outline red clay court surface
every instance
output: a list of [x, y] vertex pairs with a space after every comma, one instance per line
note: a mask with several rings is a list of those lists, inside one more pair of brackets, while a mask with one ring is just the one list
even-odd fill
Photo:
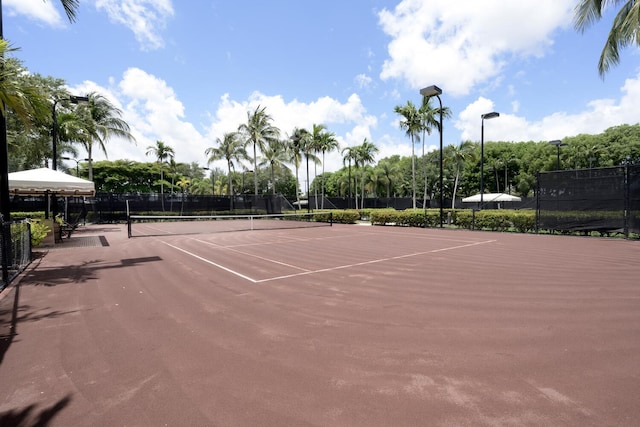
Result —
[[640, 422], [640, 241], [445, 230], [337, 225], [311, 229], [127, 238], [124, 226], [85, 226], [69, 240], [39, 257], [14, 285], [0, 293], [0, 426], [581, 426], [638, 426]]

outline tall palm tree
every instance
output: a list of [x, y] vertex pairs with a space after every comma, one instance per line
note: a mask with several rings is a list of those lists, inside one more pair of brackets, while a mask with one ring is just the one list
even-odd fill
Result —
[[160, 169], [161, 200], [161, 204], [163, 212], [165, 211], [164, 200], [164, 186], [163, 165], [168, 159], [172, 159], [175, 155], [174, 149], [161, 141], [156, 141], [156, 146], [148, 146], [147, 149], [146, 155], [154, 155], [157, 159]]
[[182, 215], [184, 211], [184, 202], [188, 187], [191, 185], [191, 179], [183, 176], [178, 180], [177, 184], [178, 186], [181, 190], [181, 204], [180, 215]]
[[422, 117], [418, 110], [411, 101], [407, 101], [406, 105], [394, 107], [394, 112], [401, 115], [403, 118], [399, 124], [401, 129], [405, 130], [406, 134], [411, 138], [412, 146], [412, 193], [413, 209], [416, 209], [416, 188], [415, 165], [415, 142], [420, 140], [419, 134], [422, 129]]
[[[5, 54], [8, 50], [9, 46], [4, 38], [2, 20], [2, 5], [0, 0], [0, 217], [9, 220], [11, 212], [10, 205], [8, 174], [9, 170], [8, 159], [7, 127], [6, 118], [7, 109], [11, 109], [19, 116], [21, 121], [26, 124], [35, 119], [44, 117], [45, 105], [47, 104], [43, 95], [32, 97], [27, 90], [21, 89], [18, 93], [13, 86], [16, 80], [6, 73], [5, 60]], [[79, 6], [79, 0], [60, 0], [70, 22], [74, 22], [76, 10]], [[4, 236], [2, 240], [4, 243], [2, 249], [3, 253], [10, 253], [11, 247], [11, 235], [6, 236], [2, 232]]]
[[270, 169], [270, 178], [272, 194], [276, 195], [276, 187], [275, 172], [276, 168], [282, 168], [288, 160], [286, 150], [286, 142], [281, 140], [271, 140], [267, 145], [266, 149], [263, 152], [263, 160], [260, 165], [261, 166], [268, 165]]
[[455, 169], [455, 174], [454, 187], [453, 191], [451, 209], [455, 209], [455, 204], [456, 194], [459, 183], [460, 175], [468, 159], [473, 156], [474, 144], [469, 141], [465, 141], [458, 146], [452, 146], [445, 162], [450, 159]]
[[386, 188], [386, 195], [389, 199], [391, 196], [391, 190], [392, 186], [399, 177], [399, 169], [398, 165], [387, 161], [382, 161], [378, 163], [379, 170], [380, 168], [380, 173], [384, 180]]
[[[322, 141], [323, 135], [327, 132], [325, 124], [313, 124], [312, 129], [311, 136], [311, 140], [308, 148], [310, 153], [313, 153], [314, 157], [314, 182], [318, 181], [317, 180], [317, 165], [320, 161], [316, 155], [322, 152]], [[317, 196], [318, 198], [317, 183], [314, 187], [315, 197], [315, 209], [318, 209]]]
[[231, 172], [233, 168], [233, 162], [235, 161], [239, 162], [243, 160], [247, 160], [249, 157], [246, 151], [245, 144], [239, 136], [238, 132], [230, 132], [224, 134], [222, 139], [218, 138], [216, 140], [218, 147], [210, 147], [205, 150], [205, 154], [208, 156], [207, 163], [208, 166], [215, 161], [224, 159], [227, 163], [228, 173], [228, 193], [231, 198], [233, 198], [233, 185]]
[[295, 128], [290, 136], [288, 146], [288, 156], [289, 162], [293, 164], [295, 168], [296, 182], [296, 196], [297, 206], [300, 207], [300, 200], [299, 195], [300, 191], [299, 170], [302, 158], [311, 136], [307, 130], [302, 128]]
[[82, 129], [84, 134], [84, 138], [80, 142], [87, 152], [88, 158], [89, 180], [93, 180], [92, 155], [94, 143], [97, 143], [102, 152], [107, 155], [105, 144], [108, 140], [114, 137], [121, 138], [135, 143], [135, 139], [130, 132], [130, 128], [126, 121], [121, 118], [123, 112], [116, 107], [105, 97], [95, 92], [87, 94], [89, 100], [88, 103], [78, 105], [75, 110], [83, 122]]
[[247, 123], [241, 124], [238, 129], [246, 138], [246, 143], [251, 143], [253, 146], [254, 178], [254, 194], [258, 194], [258, 175], [257, 150], [264, 151], [267, 144], [272, 140], [278, 139], [279, 135], [279, 129], [272, 125], [272, 117], [266, 113], [266, 107], [262, 107], [258, 105], [253, 113], [247, 111]]
[[[352, 186], [351, 169], [351, 165], [352, 161], [355, 162], [357, 155], [357, 147], [353, 146], [346, 147], [342, 150], [343, 160], [343, 165], [348, 162], [348, 181], [349, 201], [349, 205], [352, 198]], [[355, 208], [357, 209], [357, 196], [356, 198]], [[356, 183], [355, 187], [357, 187], [357, 178]]]
[[[440, 133], [440, 107], [432, 106], [431, 102], [433, 98], [431, 97], [423, 97], [422, 99], [421, 106], [418, 112], [421, 121], [422, 143], [422, 158], [426, 163], [425, 148], [426, 136], [431, 134], [432, 131], [435, 127]], [[424, 182], [423, 203], [423, 207], [427, 207], [427, 200], [428, 168], [424, 166]], [[451, 110], [447, 107], [442, 107], [442, 118], [448, 118], [451, 116]]]
[[636, 0], [580, 0], [579, 4], [575, 6], [574, 24], [576, 29], [583, 33], [590, 26], [601, 19], [603, 11], [611, 5], [616, 6], [621, 5], [620, 9], [613, 21], [610, 31], [600, 56], [598, 64], [598, 72], [602, 78], [611, 67], [618, 64], [620, 60], [619, 50], [633, 44], [640, 46], [640, 3]]
[[321, 194], [322, 199], [321, 204], [321, 209], [324, 209], [325, 182], [325, 154], [339, 148], [339, 144], [333, 132], [323, 132], [320, 136], [320, 142], [319, 146], [322, 154], [322, 171]]
[[375, 154], [379, 152], [379, 149], [373, 143], [369, 141], [365, 138], [360, 146], [356, 146], [356, 155], [357, 159], [356, 164], [362, 166], [361, 189], [361, 208], [364, 208], [364, 202], [365, 170], [365, 166], [374, 162]]
[[26, 85], [24, 81], [20, 79], [19, 74], [23, 72], [23, 69], [10, 61], [6, 56], [7, 53], [17, 50], [11, 47], [6, 40], [0, 38], [0, 101], [4, 104], [4, 108], [0, 108], [0, 114], [6, 118], [6, 112], [10, 111], [15, 114], [23, 125], [28, 128], [34, 123], [40, 121], [45, 121], [51, 117], [51, 112], [50, 101], [40, 87]]

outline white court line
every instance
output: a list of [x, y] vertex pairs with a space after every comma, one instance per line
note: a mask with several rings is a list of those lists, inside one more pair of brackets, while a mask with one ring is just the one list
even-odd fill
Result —
[[230, 273], [249, 281], [253, 283], [257, 283], [257, 281], [247, 276], [235, 271], [214, 262], [193, 253], [163, 241], [161, 239], [160, 242], [173, 248], [188, 255], [212, 265]]
[[304, 272], [308, 272], [311, 270], [294, 265], [286, 263], [272, 259], [241, 251], [237, 249], [230, 247], [225, 247], [214, 243], [201, 240], [197, 239], [193, 239], [198, 242], [209, 245], [214, 246], [218, 248], [223, 249], [250, 257], [256, 258], [265, 261], [295, 269], [300, 270]]
[[315, 270], [308, 270], [298, 273], [263, 279], [253, 279], [245, 275], [228, 268], [188, 251], [161, 240], [161, 242], [177, 250], [207, 263], [253, 283], [261, 283], [283, 279], [307, 275], [317, 273], [327, 272], [365, 265], [374, 264], [389, 261], [413, 257], [422, 255], [431, 254], [481, 245], [496, 242], [496, 239], [472, 243], [439, 249], [391, 257], [384, 258], [339, 266]]
[[486, 241], [478, 242], [468, 244], [422, 252], [379, 259], [334, 267], [287, 275], [264, 279], [257, 280], [253, 283], [260, 283], [277, 280], [306, 275], [315, 273], [328, 272], [343, 269], [359, 266], [366, 265], [412, 257], [421, 255], [430, 254], [463, 248], [495, 242], [497, 240], [490, 240]]

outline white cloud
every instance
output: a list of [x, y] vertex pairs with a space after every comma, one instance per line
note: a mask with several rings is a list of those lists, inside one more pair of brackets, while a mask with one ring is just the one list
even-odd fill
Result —
[[[538, 121], [532, 122], [523, 117], [517, 116], [517, 108], [513, 109], [513, 114], [502, 114], [489, 122], [485, 121], [485, 140], [516, 141], [547, 141], [585, 133], [590, 134], [598, 134], [610, 127], [618, 125], [622, 123], [635, 124], [640, 121], [637, 114], [637, 106], [640, 102], [640, 72], [635, 78], [627, 79], [621, 89], [622, 95], [619, 100], [615, 99], [597, 99], [587, 103], [583, 111], [575, 114], [570, 114], [566, 112], [557, 112], [547, 116]], [[461, 131], [463, 140], [480, 141], [481, 127], [481, 114], [494, 110], [494, 103], [488, 99], [480, 97], [460, 113], [455, 121], [455, 127]]]
[[9, 16], [24, 15], [32, 19], [43, 22], [51, 26], [56, 27], [63, 26], [65, 21], [54, 5], [54, 1], [32, 0], [4, 0], [3, 7], [7, 8]]
[[[109, 159], [126, 159], [145, 162], [151, 159], [145, 155], [148, 146], [155, 145], [156, 140], [161, 140], [174, 149], [177, 162], [198, 162], [204, 165], [205, 159], [204, 151], [209, 144], [201, 133], [189, 122], [184, 119], [184, 107], [172, 88], [168, 87], [164, 81], [140, 69], [132, 68], [125, 71], [120, 81], [112, 83], [111, 87], [102, 87], [92, 82], [86, 82], [71, 89], [72, 93], [86, 93], [95, 91], [106, 97], [117, 107], [123, 111], [123, 119], [130, 125], [132, 133], [138, 142], [134, 145], [130, 142], [114, 139], [106, 144]], [[94, 152], [97, 161], [105, 158], [102, 153]]]
[[356, 84], [359, 89], [365, 89], [370, 87], [373, 81], [373, 79], [365, 74], [358, 74], [355, 78], [355, 80]]
[[[245, 123], [247, 119], [247, 112], [255, 110], [259, 105], [265, 107], [267, 112], [273, 119], [273, 124], [281, 130], [283, 138], [290, 134], [296, 126], [309, 129], [315, 124], [325, 124], [331, 131], [336, 132], [336, 136], [342, 147], [361, 143], [364, 138], [371, 139], [371, 129], [376, 127], [378, 121], [373, 115], [368, 115], [358, 95], [352, 94], [344, 103], [329, 97], [323, 97], [308, 103], [302, 102], [296, 99], [287, 102], [279, 95], [270, 96], [255, 91], [247, 100], [241, 101], [231, 100], [228, 94], [222, 96], [208, 133], [208, 140], [214, 141], [226, 132], [235, 131], [241, 123]], [[326, 159], [326, 170], [331, 171], [341, 167], [342, 161], [338, 153], [330, 153]]]
[[513, 56], [541, 56], [552, 43], [551, 36], [555, 28], [570, 25], [574, 0], [524, 0], [509, 2], [494, 0], [458, 0], [454, 2], [447, 0], [402, 0], [393, 11], [385, 9], [379, 13], [379, 22], [384, 32], [392, 38], [388, 46], [389, 59], [385, 61], [380, 77], [384, 80], [391, 79], [405, 80], [410, 87], [417, 88], [434, 83], [443, 88], [448, 94], [457, 95], [468, 94], [471, 88], [478, 84], [498, 77], [506, 61]]
[[171, 0], [96, 0], [96, 8], [99, 10], [104, 10], [112, 21], [127, 26], [134, 34], [136, 39], [144, 50], [154, 50], [164, 47], [164, 41], [160, 33], [165, 27], [166, 21], [173, 16], [174, 12]]
[[[103, 87], [93, 82], [86, 82], [70, 89], [72, 93], [83, 94], [94, 91], [106, 97], [117, 107], [123, 111], [123, 117], [129, 124], [137, 141], [136, 145], [115, 139], [107, 143], [108, 159], [126, 159], [145, 162], [150, 160], [145, 154], [147, 147], [155, 144], [155, 140], [161, 140], [174, 148], [177, 162], [197, 162], [204, 166], [206, 162], [205, 149], [215, 145], [216, 138], [222, 138], [225, 132], [236, 131], [239, 125], [247, 121], [247, 112], [255, 110], [258, 105], [264, 106], [273, 119], [273, 124], [281, 130], [283, 138], [296, 127], [311, 128], [313, 124], [325, 124], [336, 136], [342, 147], [361, 143], [365, 137], [371, 140], [371, 130], [377, 126], [377, 119], [366, 112], [359, 97], [353, 93], [344, 103], [326, 96], [308, 103], [297, 100], [286, 101], [279, 95], [270, 96], [255, 91], [247, 100], [232, 100], [228, 94], [222, 96], [215, 112], [211, 116], [211, 122], [204, 131], [199, 131], [184, 115], [184, 106], [175, 92], [165, 81], [138, 68], [130, 68], [124, 72], [120, 80], [110, 79], [109, 87]], [[326, 171], [341, 168], [342, 160], [338, 152], [327, 156]], [[93, 157], [99, 161], [105, 158], [103, 154], [96, 152]], [[213, 165], [226, 168], [221, 161]]]

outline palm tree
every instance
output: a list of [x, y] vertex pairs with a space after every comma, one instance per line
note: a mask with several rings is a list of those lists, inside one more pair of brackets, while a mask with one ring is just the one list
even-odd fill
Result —
[[173, 148], [167, 145], [161, 141], [156, 141], [156, 146], [148, 146], [147, 149], [146, 155], [152, 154], [156, 157], [160, 167], [160, 174], [161, 196], [161, 201], [162, 211], [165, 212], [164, 201], [164, 185], [163, 166], [164, 162], [168, 159], [172, 159], [175, 154]]
[[360, 146], [356, 146], [356, 155], [357, 159], [356, 164], [362, 166], [361, 189], [361, 208], [364, 208], [364, 202], [365, 170], [365, 166], [371, 163], [373, 163], [375, 154], [379, 152], [379, 149], [374, 144], [370, 142], [365, 138]]
[[583, 33], [590, 26], [602, 18], [602, 12], [610, 5], [621, 5], [620, 9], [614, 20], [605, 44], [601, 53], [598, 65], [598, 72], [602, 78], [610, 68], [610, 67], [619, 63], [620, 59], [619, 53], [620, 49], [633, 44], [640, 45], [640, 3], [636, 0], [580, 0], [579, 4], [575, 7], [574, 24], [576, 29]]
[[[322, 148], [323, 140], [323, 135], [327, 133], [325, 124], [313, 124], [312, 129], [311, 136], [311, 140], [309, 146], [309, 152], [313, 152], [314, 168], [314, 182], [318, 181], [317, 180], [317, 165], [320, 161], [317, 156], [317, 154], [323, 152]], [[315, 209], [318, 209], [317, 196], [317, 185], [318, 184], [314, 185], [315, 199]]]
[[298, 209], [300, 206], [300, 201], [299, 194], [300, 190], [299, 175], [299, 169], [304, 151], [311, 137], [311, 136], [307, 130], [302, 128], [295, 128], [289, 140], [288, 147], [288, 156], [289, 162], [293, 164], [295, 168], [296, 182], [296, 198]]
[[17, 50], [11, 47], [6, 40], [0, 38], [0, 101], [2, 101], [4, 108], [0, 108], [0, 114], [6, 118], [6, 112], [10, 111], [18, 117], [20, 121], [25, 127], [29, 127], [34, 123], [40, 121], [45, 121], [51, 117], [51, 111], [50, 102], [44, 92], [39, 87], [26, 85], [21, 80], [19, 74], [23, 72], [23, 68], [13, 65], [10, 60], [5, 57], [7, 53]]
[[265, 112], [266, 107], [257, 106], [253, 113], [247, 112], [247, 123], [241, 124], [238, 129], [246, 138], [246, 143], [251, 143], [253, 146], [254, 176], [254, 194], [258, 194], [258, 177], [257, 150], [264, 151], [269, 141], [278, 139], [279, 133], [279, 129], [271, 125], [272, 117]]
[[397, 164], [393, 164], [387, 161], [382, 161], [378, 163], [379, 170], [380, 168], [380, 173], [384, 180], [386, 188], [386, 194], [389, 199], [391, 196], [391, 191], [392, 185], [399, 177], [399, 169]]
[[466, 141], [457, 146], [452, 146], [450, 149], [450, 153], [446, 160], [451, 160], [455, 169], [455, 174], [454, 187], [453, 191], [451, 209], [455, 209], [455, 200], [461, 172], [465, 165], [469, 157], [473, 156], [473, 151], [474, 145], [470, 141]]
[[207, 163], [208, 166], [216, 160], [226, 160], [228, 169], [228, 193], [231, 198], [233, 198], [233, 185], [231, 172], [233, 168], [233, 162], [235, 161], [239, 162], [249, 158], [245, 148], [245, 144], [240, 138], [238, 132], [230, 132], [224, 134], [222, 139], [218, 138], [216, 140], [218, 147], [210, 147], [205, 150], [205, 154], [208, 156]]
[[393, 111], [403, 116], [403, 120], [401, 120], [399, 124], [401, 129], [405, 130], [406, 134], [411, 138], [412, 146], [412, 191], [413, 209], [416, 209], [416, 191], [415, 168], [415, 142], [420, 139], [419, 134], [423, 127], [421, 114], [419, 112], [411, 101], [407, 101], [407, 104], [403, 106], [396, 106]]
[[321, 195], [322, 199], [321, 204], [321, 209], [324, 209], [325, 177], [325, 153], [330, 152], [334, 150], [339, 148], [339, 144], [333, 132], [323, 132], [320, 137], [320, 142], [319, 146], [322, 154], [322, 172]]
[[[344, 148], [342, 151], [343, 159], [343, 165], [348, 162], [348, 180], [349, 202], [349, 208], [350, 206], [350, 202], [352, 198], [352, 193], [351, 164], [353, 160], [355, 163], [357, 151], [357, 147], [353, 146]], [[357, 197], [355, 207], [357, 210]], [[357, 186], [357, 178], [356, 180], [356, 188]]]
[[[422, 158], [426, 163], [425, 148], [426, 136], [431, 134], [432, 131], [435, 127], [440, 133], [440, 124], [439, 120], [440, 116], [440, 108], [431, 105], [432, 97], [423, 97], [422, 100], [421, 106], [418, 112], [421, 121], [422, 143]], [[423, 209], [427, 204], [427, 193], [428, 175], [427, 166], [424, 169], [424, 181], [423, 204]], [[442, 107], [442, 118], [448, 118], [451, 116], [451, 110], [447, 107]]]
[[178, 187], [180, 187], [181, 191], [181, 204], [180, 215], [182, 215], [184, 211], [183, 209], [184, 207], [184, 201], [187, 191], [188, 188], [191, 184], [191, 180], [188, 178], [183, 176], [179, 179], [177, 183]]
[[89, 180], [93, 180], [92, 157], [93, 144], [96, 142], [105, 155], [107, 154], [105, 143], [114, 136], [120, 138], [135, 142], [135, 139], [130, 132], [130, 128], [126, 121], [121, 119], [122, 111], [116, 107], [105, 97], [95, 92], [87, 94], [89, 100], [88, 103], [79, 105], [75, 110], [83, 123], [82, 130], [85, 137], [79, 141], [87, 151], [88, 157]]
[[274, 196], [276, 193], [276, 187], [275, 172], [276, 168], [282, 168], [288, 160], [286, 150], [286, 145], [285, 141], [279, 140], [273, 140], [268, 143], [266, 148], [263, 152], [263, 160], [260, 165], [261, 166], [268, 165], [270, 169], [270, 178], [272, 193]]

